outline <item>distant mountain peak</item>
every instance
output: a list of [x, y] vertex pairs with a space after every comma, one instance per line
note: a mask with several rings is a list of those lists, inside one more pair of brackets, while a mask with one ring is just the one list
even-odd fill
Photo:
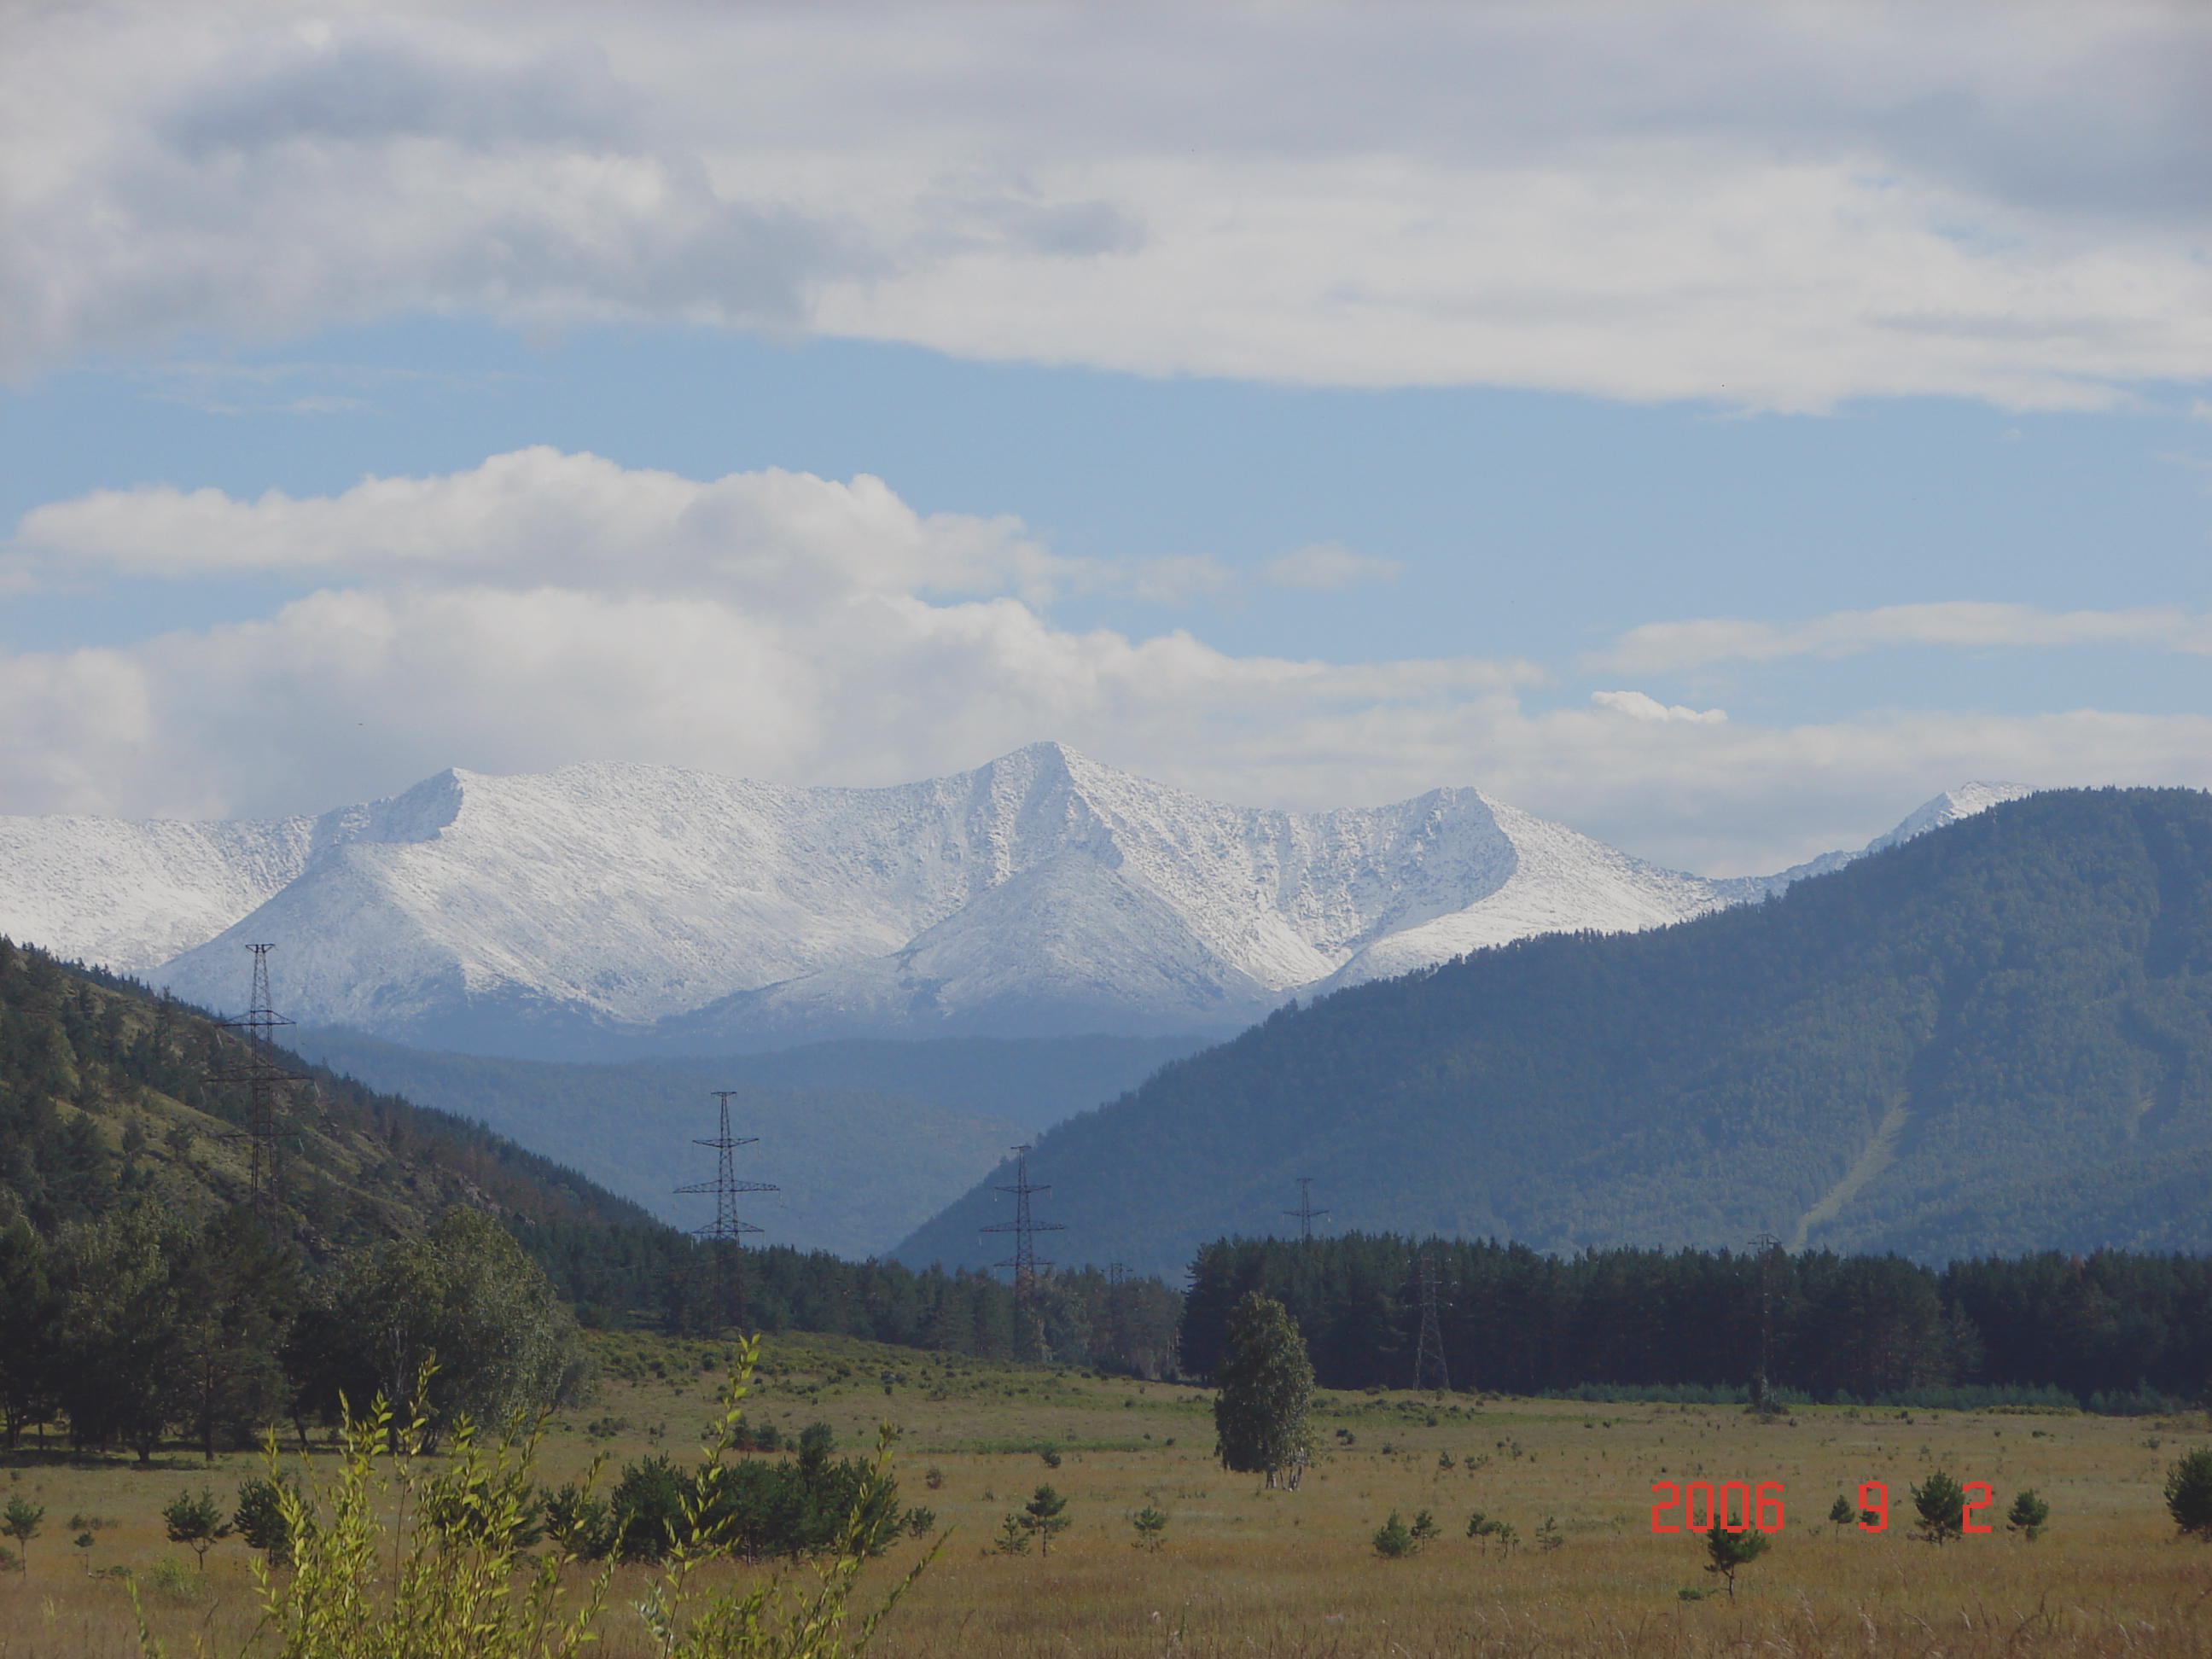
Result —
[[[1718, 882], [1661, 868], [1467, 788], [1443, 787], [1386, 806], [1306, 813], [1232, 806], [1125, 773], [1048, 739], [951, 776], [874, 788], [811, 788], [755, 782], [694, 769], [602, 761], [506, 776], [448, 769], [392, 797], [278, 824], [185, 825], [77, 819], [0, 818], [0, 929], [149, 977], [214, 1007], [240, 1000], [245, 939], [277, 941], [279, 1000], [292, 1018], [410, 1041], [523, 1054], [762, 1048], [836, 1036], [1225, 1030], [1259, 1018], [1285, 999], [1401, 973], [1539, 932], [1641, 930], [1759, 896], [1815, 869], [1749, 882]], [[2019, 793], [2014, 786], [1972, 784], [1929, 802], [1876, 848]]]
[[2012, 783], [1973, 781], [1940, 794], [1917, 809], [1893, 830], [1869, 843], [1866, 853], [1881, 851], [1987, 810], [1990, 806], [2035, 793], [2033, 787]]

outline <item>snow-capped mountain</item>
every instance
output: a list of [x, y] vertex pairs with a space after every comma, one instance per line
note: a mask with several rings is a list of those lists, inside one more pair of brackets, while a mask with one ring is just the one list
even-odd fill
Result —
[[[1293, 995], [1399, 973], [1534, 932], [1642, 929], [1759, 895], [1816, 867], [1752, 880], [1717, 882], [1662, 869], [1465, 788], [1376, 808], [1302, 814], [1226, 806], [1115, 771], [1048, 742], [957, 775], [884, 789], [796, 788], [662, 767], [593, 764], [508, 778], [449, 770], [394, 798], [307, 820], [201, 825], [74, 818], [0, 818], [0, 932], [140, 975], [218, 1009], [243, 1001], [246, 941], [276, 940], [279, 1006], [294, 1019], [449, 1047], [563, 1055], [672, 1046], [697, 1052], [776, 1047], [830, 1036], [1152, 1032], [1236, 1028]], [[1973, 785], [1924, 806], [1877, 847], [2024, 791]]]

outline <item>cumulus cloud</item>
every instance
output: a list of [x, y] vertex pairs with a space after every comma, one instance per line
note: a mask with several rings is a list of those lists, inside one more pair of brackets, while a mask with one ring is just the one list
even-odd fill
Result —
[[1775, 623], [1729, 617], [1648, 623], [1625, 632], [1613, 647], [1591, 658], [1590, 667], [1632, 672], [1686, 672], [1727, 661], [1765, 662], [1798, 656], [1838, 659], [1898, 646], [1936, 646], [1968, 648], [2123, 645], [2197, 654], [2212, 653], [2212, 618], [2171, 607], [2052, 612], [2019, 604], [1957, 601], [1905, 605], [1840, 612], [1801, 623]]
[[1797, 409], [1865, 393], [1943, 392], [2027, 407], [2087, 406], [2212, 371], [2200, 106], [2212, 64], [2212, 15], [2182, 5], [2013, 9], [1997, 30], [1979, 5], [1514, 4], [1455, 8], [890, 7], [478, 4], [310, 9], [240, 3], [45, 9], [12, 19], [0, 88], [0, 198], [12, 240], [0, 295], [0, 362], [15, 373], [202, 329], [258, 337], [420, 309], [532, 325], [630, 319], [908, 341], [976, 356], [1358, 386], [1490, 383]]
[[1664, 705], [1644, 692], [1631, 690], [1597, 690], [1590, 693], [1590, 703], [1639, 721], [1675, 721], [1711, 725], [1726, 723], [1726, 711], [1717, 708], [1700, 711], [1681, 705]]
[[149, 489], [96, 492], [38, 509], [13, 544], [20, 580], [220, 580], [245, 570], [292, 577], [301, 595], [260, 617], [97, 649], [0, 655], [0, 810], [208, 817], [320, 811], [459, 765], [497, 774], [598, 758], [652, 761], [800, 783], [884, 784], [952, 771], [1042, 738], [1222, 799], [1316, 808], [1403, 798], [1447, 782], [1468, 784], [1677, 866], [1728, 874], [1775, 868], [1881, 831], [1913, 805], [1966, 779], [2212, 785], [2212, 719], [2081, 711], [2027, 718], [1932, 711], [1777, 728], [1613, 690], [1581, 707], [1533, 711], [1521, 693], [1549, 677], [1528, 662], [1453, 659], [1342, 663], [1228, 654], [1181, 630], [1149, 639], [1057, 627], [1037, 592], [1079, 579], [1013, 519], [917, 514], [880, 482], [765, 471], [704, 481], [533, 448], [443, 477], [373, 479], [329, 498]]

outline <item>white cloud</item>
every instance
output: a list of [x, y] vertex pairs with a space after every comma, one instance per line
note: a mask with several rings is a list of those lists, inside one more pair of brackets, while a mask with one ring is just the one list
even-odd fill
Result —
[[240, 3], [45, 9], [11, 19], [0, 93], [0, 197], [12, 240], [0, 291], [0, 363], [17, 372], [203, 330], [259, 338], [411, 311], [481, 314], [525, 325], [629, 319], [912, 341], [969, 356], [1358, 386], [1492, 383], [1797, 409], [1859, 394], [1940, 392], [2041, 408], [2108, 404], [2139, 383], [2212, 374], [2212, 283], [2202, 259], [2201, 90], [2212, 70], [2212, 13], [2181, 5], [2010, 9], [1997, 30], [1981, 5], [1510, 4], [1457, 8], [924, 7], [367, 5], [335, 13]]
[[1700, 711], [1681, 705], [1664, 705], [1644, 692], [1631, 690], [1599, 690], [1590, 693], [1590, 703], [1639, 721], [1672, 721], [1712, 725], [1726, 723], [1726, 711], [1717, 708]]
[[953, 770], [1045, 737], [1218, 799], [1314, 808], [1401, 798], [1446, 783], [1472, 784], [1650, 856], [1717, 873], [1771, 869], [1881, 831], [1917, 803], [1972, 776], [2003, 776], [2033, 783], [2212, 783], [2212, 719], [2079, 711], [2028, 718], [1933, 711], [1775, 728], [1615, 690], [1584, 707], [1532, 713], [1516, 690], [1547, 677], [1528, 663], [1459, 659], [1345, 664], [1228, 655], [1181, 630], [1148, 640], [1061, 629], [1024, 594], [1066, 574], [1013, 520], [917, 515], [880, 483], [769, 472], [702, 482], [541, 449], [517, 452], [451, 477], [370, 480], [336, 497], [256, 499], [157, 489], [97, 493], [44, 507], [27, 520], [17, 544], [47, 580], [94, 580], [114, 571], [216, 580], [239, 569], [292, 573], [314, 589], [263, 617], [113, 647], [0, 656], [0, 811], [222, 816], [314, 811], [399, 788], [450, 764], [501, 773], [598, 758], [659, 762], [794, 782], [884, 784]]
[[1969, 648], [2124, 645], [2198, 654], [2212, 653], [2212, 618], [2168, 607], [2055, 612], [2010, 603], [1956, 601], [1905, 605], [1837, 613], [1804, 622], [1780, 624], [1729, 617], [1648, 623], [1626, 631], [1608, 651], [1595, 654], [1588, 666], [1628, 672], [1680, 672], [1727, 661], [1765, 662], [1798, 656], [1838, 659], [1900, 645]]
[[1264, 569], [1267, 579], [1279, 586], [1315, 591], [1334, 591], [1364, 582], [1394, 580], [1402, 570], [1398, 561], [1353, 552], [1337, 541], [1307, 544], [1277, 556], [1267, 562]]

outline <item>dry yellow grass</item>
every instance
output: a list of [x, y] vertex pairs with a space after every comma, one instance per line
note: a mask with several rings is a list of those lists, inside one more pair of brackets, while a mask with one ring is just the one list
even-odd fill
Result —
[[[1198, 1389], [964, 1363], [826, 1339], [772, 1340], [751, 1410], [794, 1429], [820, 1417], [858, 1445], [885, 1414], [902, 1425], [901, 1495], [957, 1528], [939, 1562], [887, 1626], [878, 1652], [920, 1659], [992, 1659], [997, 1655], [1216, 1656], [1923, 1656], [2212, 1654], [2212, 1547], [2174, 1540], [2159, 1492], [2168, 1463], [2211, 1437], [2204, 1421], [1811, 1409], [1767, 1425], [1729, 1409], [1328, 1395], [1316, 1419], [1322, 1451], [1300, 1492], [1270, 1492], [1213, 1463], [1207, 1398]], [[137, 1652], [122, 1585], [88, 1577], [69, 1540], [70, 1516], [106, 1516], [90, 1565], [130, 1565], [172, 1650], [234, 1651], [253, 1625], [244, 1548], [228, 1541], [209, 1556], [204, 1600], [151, 1589], [148, 1574], [168, 1553], [156, 1512], [181, 1486], [210, 1485], [227, 1499], [256, 1460], [234, 1454], [210, 1471], [180, 1453], [153, 1469], [19, 1456], [0, 1486], [47, 1508], [27, 1574], [0, 1577], [0, 1659], [98, 1659]], [[619, 1463], [656, 1449], [687, 1451], [711, 1401], [720, 1347], [614, 1338], [599, 1398], [551, 1437], [544, 1479], [571, 1479], [603, 1448]], [[1662, 1477], [1785, 1482], [1790, 1519], [1768, 1555], [1741, 1574], [1736, 1599], [1681, 1600], [1682, 1588], [1709, 1589], [1698, 1540], [1651, 1535], [1650, 1482]], [[1908, 1486], [1937, 1466], [1996, 1486], [1999, 1533], [1933, 1548], [1907, 1537]], [[1000, 1520], [1046, 1480], [1068, 1496], [1073, 1526], [1046, 1559], [992, 1552]], [[1880, 1537], [1829, 1528], [1828, 1505], [1870, 1478], [1889, 1483], [1896, 1519]], [[1369, 1539], [1391, 1510], [1433, 1511], [1445, 1534], [1411, 1560], [1378, 1559]], [[631, 1604], [642, 1574], [624, 1573], [604, 1629], [608, 1659], [640, 1659], [647, 1650]], [[2002, 1532], [2002, 1505], [2030, 1485], [2052, 1504], [2051, 1531], [2032, 1545]], [[1475, 1507], [1513, 1522], [1525, 1544], [1506, 1558], [1463, 1535]], [[1150, 1502], [1172, 1516], [1160, 1552], [1136, 1550], [1128, 1515]], [[903, 1540], [874, 1577], [880, 1583], [924, 1545]], [[1554, 1551], [1526, 1545], [1554, 1516], [1565, 1541]], [[594, 1439], [585, 1428], [612, 1419], [628, 1426]], [[1029, 1449], [1058, 1447], [1057, 1469]]]

